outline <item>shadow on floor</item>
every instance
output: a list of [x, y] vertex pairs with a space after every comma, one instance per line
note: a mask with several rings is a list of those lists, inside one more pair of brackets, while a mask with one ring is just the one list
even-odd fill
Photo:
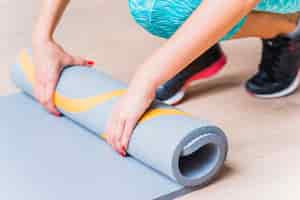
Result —
[[240, 87], [242, 84], [242, 80], [241, 82], [240, 77], [238, 77], [235, 75], [229, 75], [231, 76], [226, 76], [211, 80], [195, 85], [188, 89], [185, 100], [187, 100], [190, 98], [194, 98], [202, 96], [206, 96], [211, 95], [222, 92], [235, 89]]

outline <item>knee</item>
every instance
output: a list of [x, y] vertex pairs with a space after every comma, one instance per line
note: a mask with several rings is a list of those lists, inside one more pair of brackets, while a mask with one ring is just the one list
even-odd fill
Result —
[[169, 38], [181, 25], [191, 14], [198, 5], [201, 0], [198, 1], [192, 0], [135, 0], [129, 0], [129, 6], [130, 12], [133, 17], [138, 24], [142, 26], [145, 30], [156, 36], [164, 38]]

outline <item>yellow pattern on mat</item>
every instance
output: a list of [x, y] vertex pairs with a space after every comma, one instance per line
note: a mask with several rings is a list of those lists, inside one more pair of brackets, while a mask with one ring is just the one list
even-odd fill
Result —
[[[155, 108], [150, 110], [143, 115], [139, 121], [139, 123], [142, 123], [146, 121], [154, 118], [159, 116], [163, 116], [178, 115], [189, 116], [189, 114], [185, 112], [176, 109], [168, 108]], [[101, 138], [105, 139], [107, 138], [107, 134], [103, 133], [99, 135]]]
[[[116, 90], [103, 94], [96, 96], [79, 99], [72, 99], [61, 95], [57, 92], [55, 92], [54, 99], [55, 104], [58, 108], [71, 113], [83, 112], [89, 110], [98, 105], [115, 97], [121, 96], [125, 93], [126, 89], [119, 89], [121, 90]], [[31, 58], [28, 54], [26, 49], [23, 49], [20, 54], [19, 59], [20, 64], [21, 68], [25, 75], [28, 81], [32, 84], [34, 84], [35, 77], [34, 79], [35, 68]], [[182, 111], [176, 109], [170, 108], [156, 108], [150, 110], [145, 113], [139, 121], [139, 123], [146, 121], [159, 116], [174, 115], [182, 115], [187, 116], [188, 114]], [[104, 133], [99, 136], [104, 139], [106, 138], [106, 134]]]

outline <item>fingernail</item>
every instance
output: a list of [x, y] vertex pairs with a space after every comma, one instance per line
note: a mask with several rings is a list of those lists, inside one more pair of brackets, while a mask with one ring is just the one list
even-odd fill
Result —
[[59, 117], [63, 115], [60, 113], [55, 113], [55, 116]]
[[124, 151], [122, 150], [118, 150], [118, 153], [122, 156], [124, 157]]
[[122, 148], [123, 154], [124, 158], [127, 154], [127, 152], [125, 148], [124, 147]]
[[91, 60], [87, 60], [87, 64], [90, 65], [94, 65], [95, 63], [95, 62]]
[[120, 154], [124, 157], [127, 155], [125, 154], [127, 153], [123, 152]]

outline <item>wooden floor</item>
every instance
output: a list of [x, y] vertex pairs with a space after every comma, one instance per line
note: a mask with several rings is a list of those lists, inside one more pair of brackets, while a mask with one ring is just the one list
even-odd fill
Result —
[[[243, 85], [244, 81], [255, 73], [260, 57], [261, 46], [259, 41], [254, 39], [224, 42], [223, 45], [224, 49], [229, 58], [229, 62], [225, 69], [215, 78], [204, 82], [191, 88], [186, 99], [179, 107], [184, 110], [189, 112], [198, 117], [210, 120], [221, 126], [227, 133], [230, 143], [230, 150], [226, 166], [219, 179], [207, 187], [182, 198], [182, 200], [222, 200], [227, 199], [234, 200], [273, 199], [294, 200], [300, 198], [300, 130], [300, 91], [290, 97], [274, 100], [261, 100], [253, 98], [245, 92]], [[66, 49], [75, 54], [95, 60], [99, 68], [109, 73], [115, 78], [125, 81], [129, 80], [138, 64], [156, 48], [160, 46], [164, 41], [150, 36], [135, 24], [128, 13], [127, 1], [116, 1], [94, 0], [90, 1], [76, 1], [72, 2], [58, 31], [56, 36]], [[34, 0], [22, 1], [0, 0], [0, 53], [1, 57], [0, 78], [0, 94], [4, 95], [18, 91], [9, 80], [9, 66], [14, 63], [15, 57], [21, 47], [30, 47], [31, 32], [39, 5]]]

